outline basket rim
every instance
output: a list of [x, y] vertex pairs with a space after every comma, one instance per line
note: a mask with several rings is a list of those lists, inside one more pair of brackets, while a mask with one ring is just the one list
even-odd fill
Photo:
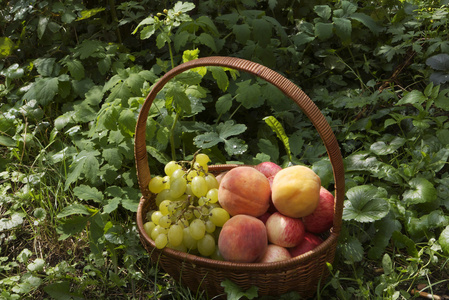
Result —
[[[329, 124], [319, 109], [313, 102], [298, 86], [282, 75], [258, 63], [234, 57], [212, 56], [197, 59], [180, 64], [163, 75], [153, 86], [146, 98], [141, 108], [136, 125], [135, 146], [136, 171], [142, 196], [138, 206], [137, 219], [137, 225], [142, 238], [157, 251], [161, 252], [168, 256], [189, 261], [193, 263], [210, 265], [211, 263], [215, 266], [233, 270], [237, 268], [261, 270], [290, 268], [294, 266], [298, 266], [326, 252], [338, 238], [341, 230], [345, 182], [343, 160], [337, 140]], [[151, 177], [148, 162], [148, 157], [145, 140], [146, 132], [146, 122], [151, 104], [165, 84], [177, 75], [190, 69], [205, 66], [218, 66], [230, 68], [246, 72], [264, 79], [278, 88], [298, 105], [313, 124], [320, 136], [326, 148], [333, 170], [335, 199], [334, 212], [334, 224], [329, 236], [314, 250], [291, 259], [274, 263], [242, 263], [224, 262], [174, 250], [166, 247], [161, 250], [157, 249], [154, 243], [146, 234], [143, 228], [142, 211], [143, 204], [151, 199], [151, 194], [148, 189], [148, 183]]]

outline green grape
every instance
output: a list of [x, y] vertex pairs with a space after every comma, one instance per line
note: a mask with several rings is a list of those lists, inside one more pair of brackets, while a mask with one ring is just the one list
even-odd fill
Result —
[[179, 225], [175, 224], [170, 227], [168, 231], [168, 240], [171, 245], [176, 247], [177, 246], [181, 245], [183, 241], [183, 227]]
[[164, 189], [170, 189], [170, 185], [171, 181], [170, 180], [170, 176], [166, 175], [168, 176], [165, 176], [163, 177]]
[[[187, 201], [189, 196], [188, 194], [183, 194], [185, 195], [182, 195], [179, 197], [175, 199], [172, 200], [175, 202], [185, 202]], [[187, 185], [189, 185], [188, 183]]]
[[161, 192], [165, 187], [164, 181], [163, 177], [159, 176], [154, 176], [150, 181], [148, 185], [148, 190], [149, 188], [150, 192], [155, 193], [155, 194]]
[[192, 181], [193, 178], [199, 176], [199, 175], [198, 171], [194, 170], [190, 170], [188, 174], [187, 175], [187, 181]]
[[189, 223], [187, 219], [183, 218], [179, 218], [177, 222], [178, 225], [182, 226], [182, 228], [188, 227], [189, 225]]
[[198, 197], [201, 197], [206, 195], [208, 191], [208, 186], [206, 181], [204, 177], [200, 176], [197, 176], [193, 178], [191, 182], [191, 186], [193, 194]]
[[211, 255], [215, 252], [216, 245], [214, 237], [210, 234], [206, 233], [208, 234], [203, 235], [205, 236], [199, 240], [198, 241], [197, 245], [199, 253], [202, 255], [207, 257]]
[[159, 210], [162, 214], [163, 215], [168, 215], [170, 213], [169, 208], [170, 204], [171, 206], [172, 201], [168, 200], [163, 200], [159, 205]]
[[175, 180], [176, 179], [184, 176], [185, 175], [185, 171], [182, 169], [178, 169], [176, 170], [171, 174], [170, 178], [171, 180]]
[[144, 224], [144, 229], [146, 234], [147, 234], [150, 238], [152, 230], [155, 228], [156, 224], [154, 222], [150, 221]]
[[198, 219], [201, 218], [201, 213], [198, 209], [194, 209], [193, 211], [194, 217]]
[[154, 241], [157, 248], [160, 249], [164, 248], [167, 245], [168, 241], [167, 234], [163, 233], [162, 233], [158, 235]]
[[217, 180], [214, 175], [209, 173], [209, 174], [206, 175], [205, 178], [208, 188], [208, 190], [213, 189], [218, 189], [219, 185], [218, 181]]
[[157, 225], [159, 225], [159, 222], [160, 218], [164, 215], [159, 211], [155, 211], [151, 216], [151, 221], [152, 221]]
[[222, 227], [230, 218], [230, 216], [228, 212], [224, 209], [220, 207], [215, 207], [217, 208], [213, 208], [210, 212], [210, 220], [218, 227]]
[[202, 206], [200, 209], [200, 211], [202, 215], [206, 215], [209, 214], [209, 208], [205, 206]]
[[206, 227], [206, 232], [208, 233], [212, 233], [216, 230], [216, 226], [211, 220], [207, 220], [205, 223]]
[[197, 162], [195, 162], [193, 166], [194, 169], [198, 171], [198, 173], [202, 174], [206, 174], [208, 171], [208, 167], [207, 165], [203, 166], [201, 165]]
[[218, 188], [211, 188], [213, 189], [209, 189], [209, 190], [206, 195], [206, 197], [210, 200], [207, 202], [212, 203], [217, 203], [218, 201]]
[[208, 201], [209, 200], [205, 197], [200, 197], [198, 200], [198, 205], [200, 206], [204, 206]]
[[206, 232], [206, 227], [205, 222], [199, 219], [194, 219], [190, 224], [189, 229], [191, 237], [197, 240], [199, 240], [203, 238]]
[[166, 247], [175, 250], [182, 252], [187, 252], [187, 250], [188, 250], [186, 246], [182, 243], [180, 245], [176, 246], [171, 245], [170, 242], [169, 242]]
[[171, 219], [169, 215], [163, 215], [159, 220], [159, 225], [164, 228], [167, 228], [168, 229], [172, 223]]
[[191, 236], [189, 227], [187, 227], [183, 229], [183, 243], [186, 247], [186, 248], [190, 250], [194, 250], [197, 249], [197, 240], [196, 240]]
[[210, 159], [208, 155], [201, 153], [200, 153], [196, 155], [195, 160], [195, 161], [199, 163], [199, 165], [203, 166], [207, 166], [208, 162], [210, 162]]
[[187, 183], [186, 188], [185, 194], [188, 196], [194, 196], [193, 191], [192, 193], [191, 183]]
[[151, 234], [151, 239], [155, 240], [156, 239], [158, 235], [162, 234], [166, 234], [168, 233], [168, 229], [164, 228], [159, 225], [156, 225], [152, 231]]
[[193, 211], [190, 209], [189, 209], [185, 211], [184, 214], [184, 218], [187, 220], [191, 220], [194, 216]]
[[164, 168], [164, 171], [166, 175], [171, 176], [176, 170], [181, 169], [181, 166], [174, 161], [171, 161], [167, 163]]
[[186, 179], [182, 177], [178, 178], [174, 179], [176, 180], [171, 181], [170, 186], [170, 191], [172, 199], [175, 199], [182, 196], [185, 192], [186, 191], [187, 183]]
[[158, 207], [162, 201], [166, 200], [174, 200], [172, 199], [171, 199], [170, 190], [171, 189], [165, 189], [156, 195], [156, 197], [155, 202]]

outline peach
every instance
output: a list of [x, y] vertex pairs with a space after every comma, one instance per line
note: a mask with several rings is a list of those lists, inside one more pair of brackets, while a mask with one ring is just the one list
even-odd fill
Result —
[[280, 170], [275, 176], [272, 185], [272, 200], [274, 205], [279, 212], [289, 217], [298, 218], [304, 217], [311, 214], [316, 208], [319, 202], [321, 183], [320, 177], [311, 169], [305, 166], [296, 165]]
[[220, 205], [232, 216], [240, 214], [244, 214], [256, 217], [260, 216], [268, 210], [271, 193], [270, 185], [268, 180], [263, 174], [252, 167], [244, 166], [239, 166], [228, 171], [221, 180], [218, 192], [218, 200]]
[[262, 257], [266, 250], [268, 245], [267, 234], [266, 227], [262, 221], [254, 217], [247, 215], [236, 215], [227, 221], [222, 228], [218, 240], [218, 245], [219, 251], [223, 258], [227, 261], [245, 263], [250, 263], [255, 262]]
[[333, 226], [334, 210], [334, 196], [325, 188], [321, 186], [320, 193], [319, 202], [317, 207], [312, 214], [304, 217], [303, 221], [307, 231], [314, 233], [320, 233], [324, 232], [328, 230]]
[[294, 247], [301, 243], [304, 237], [305, 232], [305, 228], [301, 219], [288, 217], [278, 212], [271, 215], [267, 220], [265, 225], [267, 229], [268, 241], [273, 244], [284, 247]]
[[262, 263], [273, 262], [282, 261], [291, 258], [291, 254], [290, 253], [286, 248], [273, 244], [269, 244], [264, 254], [258, 261], [258, 262]]
[[322, 239], [314, 234], [309, 232], [305, 232], [304, 238], [302, 242], [298, 245], [296, 247], [290, 248], [288, 250], [291, 256], [291, 257], [295, 257], [301, 255], [310, 251], [317, 247], [318, 245], [322, 243]]

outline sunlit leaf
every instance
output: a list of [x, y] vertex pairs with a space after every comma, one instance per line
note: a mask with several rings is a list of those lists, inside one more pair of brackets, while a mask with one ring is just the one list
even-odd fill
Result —
[[437, 196], [436, 190], [433, 184], [426, 179], [421, 177], [417, 177], [412, 179], [409, 183], [410, 189], [405, 191], [402, 195], [403, 200], [407, 205], [411, 205], [421, 203], [429, 203], [435, 200]]
[[346, 195], [349, 199], [345, 201], [343, 215], [343, 220], [355, 220], [359, 222], [372, 222], [381, 219], [387, 215], [390, 207], [388, 201], [385, 199], [388, 195], [387, 191], [382, 188], [369, 185], [363, 185], [354, 187], [348, 190]]
[[441, 247], [445, 253], [449, 254], [449, 226], [446, 226], [446, 227], [441, 233], [438, 239], [439, 245], [440, 243]]

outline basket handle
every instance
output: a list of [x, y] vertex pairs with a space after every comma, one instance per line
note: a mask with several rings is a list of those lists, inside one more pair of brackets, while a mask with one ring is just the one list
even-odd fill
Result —
[[159, 92], [167, 82], [177, 75], [187, 70], [198, 67], [209, 66], [217, 66], [226, 67], [250, 73], [263, 79], [277, 87], [297, 104], [311, 121], [318, 132], [326, 148], [333, 170], [333, 174], [335, 182], [335, 208], [333, 232], [339, 234], [341, 229], [345, 184], [343, 160], [339, 146], [335, 136], [329, 124], [319, 109], [314, 103], [302, 90], [289, 80], [280, 74], [264, 66], [254, 62], [238, 58], [232, 57], [213, 56], [193, 60], [179, 65], [169, 71], [156, 82], [150, 92], [147, 96], [139, 114], [136, 126], [135, 139], [135, 155], [138, 181], [143, 197], [150, 198], [151, 194], [148, 189], [148, 184], [151, 178], [146, 147], [146, 123], [149, 111], [153, 101]]

